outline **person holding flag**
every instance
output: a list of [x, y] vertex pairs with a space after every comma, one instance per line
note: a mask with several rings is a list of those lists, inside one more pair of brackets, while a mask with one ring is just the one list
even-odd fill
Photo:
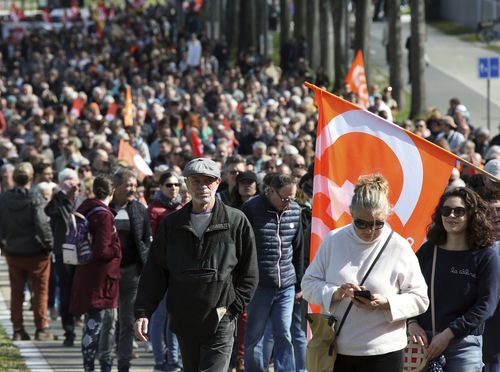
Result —
[[417, 259], [408, 241], [392, 230], [386, 222], [392, 211], [388, 196], [389, 188], [387, 180], [380, 174], [360, 176], [349, 207], [353, 220], [351, 224], [332, 231], [326, 236], [302, 279], [302, 289], [304, 297], [309, 303], [321, 306], [321, 313], [332, 315], [343, 324], [342, 331], [337, 336], [336, 341], [338, 353], [334, 370], [349, 371], [367, 370], [376, 372], [395, 371], [403, 371], [403, 350], [407, 344], [406, 327], [406, 319], [424, 313], [428, 306], [427, 287], [419, 267]]

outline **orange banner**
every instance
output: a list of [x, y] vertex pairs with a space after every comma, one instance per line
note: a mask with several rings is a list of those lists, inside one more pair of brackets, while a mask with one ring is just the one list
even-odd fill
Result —
[[358, 50], [344, 81], [349, 84], [352, 90], [357, 96], [359, 101], [359, 105], [363, 108], [369, 108], [369, 98], [365, 71], [364, 62], [361, 50]]
[[139, 179], [142, 181], [145, 176], [152, 176], [153, 174], [152, 170], [136, 149], [135, 149], [127, 142], [121, 139], [119, 143], [118, 155], [118, 159], [127, 163], [131, 166], [135, 168], [138, 172]]
[[127, 85], [126, 89], [125, 98], [125, 104], [123, 112], [123, 121], [124, 127], [129, 127], [133, 125], [133, 117], [132, 100], [131, 89], [130, 85]]

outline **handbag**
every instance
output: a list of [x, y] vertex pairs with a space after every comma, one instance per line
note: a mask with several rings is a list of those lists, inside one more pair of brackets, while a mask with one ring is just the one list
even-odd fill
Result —
[[[404, 364], [403, 371], [410, 371], [414, 372], [427, 371], [429, 363], [427, 356], [427, 348], [419, 343], [414, 341], [408, 336], [408, 343], [404, 350]], [[431, 277], [431, 311], [432, 333], [434, 337], [435, 331], [435, 319], [434, 296], [434, 289], [435, 271], [437, 251], [436, 247], [434, 247]]]
[[[339, 334], [352, 307], [353, 303], [350, 302], [340, 322], [337, 330], [335, 332], [336, 318], [332, 315], [327, 315], [315, 313], [310, 313], [305, 316], [310, 326], [312, 337], [308, 343], [306, 351], [306, 367], [309, 372], [333, 372], [337, 354], [335, 341]], [[392, 230], [387, 239], [366, 273], [359, 286], [363, 285], [369, 274], [387, 246], [393, 234]]]

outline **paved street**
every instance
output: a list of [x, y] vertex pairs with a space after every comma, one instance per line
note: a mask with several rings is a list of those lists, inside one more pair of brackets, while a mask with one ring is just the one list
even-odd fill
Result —
[[[442, 113], [447, 111], [449, 99], [457, 96], [470, 112], [471, 116], [471, 121], [474, 126], [487, 127], [486, 100], [486, 80], [478, 79], [478, 58], [495, 56], [494, 52], [488, 50], [481, 45], [462, 41], [456, 37], [445, 35], [435, 28], [428, 26], [427, 50], [429, 61], [429, 65], [426, 71], [427, 95], [427, 106], [437, 107]], [[372, 62], [388, 75], [388, 67], [385, 60], [385, 50], [381, 42], [385, 23], [379, 22], [373, 24], [372, 35]], [[500, 122], [500, 79], [491, 79], [491, 129], [492, 135], [498, 134]], [[402, 35], [404, 63], [404, 81], [407, 82], [407, 52], [404, 45], [409, 34], [410, 22], [409, 17], [403, 17], [402, 21], [403, 31]], [[405, 88], [409, 90], [410, 86], [406, 84]]]
[[[51, 329], [55, 336], [58, 336], [59, 340], [47, 342], [29, 341], [16, 341], [15, 344], [20, 350], [25, 360], [27, 365], [33, 372], [50, 371], [70, 372], [83, 370], [82, 357], [80, 347], [81, 329], [77, 329], [77, 336], [74, 347], [62, 347], [63, 333], [59, 318], [57, 321], [51, 321]], [[6, 331], [10, 337], [12, 334], [12, 330], [9, 307], [10, 299], [10, 292], [7, 266], [4, 257], [0, 257], [0, 324]], [[154, 365], [152, 353], [146, 353], [143, 346], [142, 343], [136, 351], [139, 357], [132, 361], [133, 367], [130, 371], [137, 372], [148, 372], [152, 371]], [[24, 313], [24, 322], [27, 332], [33, 337], [35, 330], [33, 319], [33, 313], [25, 308]]]

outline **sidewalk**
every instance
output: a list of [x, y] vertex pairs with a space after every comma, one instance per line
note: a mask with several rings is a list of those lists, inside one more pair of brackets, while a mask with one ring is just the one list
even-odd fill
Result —
[[[486, 80], [478, 79], [478, 57], [489, 57], [497, 55], [479, 43], [471, 43], [463, 41], [456, 37], [447, 35], [428, 25], [427, 30], [427, 52], [429, 59], [429, 65], [426, 71], [427, 97], [427, 107], [437, 107], [443, 114], [447, 111], [449, 99], [457, 96], [468, 109], [471, 115], [471, 122], [473, 126], [487, 128]], [[372, 25], [371, 61], [388, 76], [388, 66], [385, 59], [385, 50], [381, 43], [385, 22], [377, 22]], [[490, 87], [491, 96], [490, 127], [492, 137], [499, 132], [500, 118], [500, 79], [492, 79]], [[411, 87], [407, 83], [407, 51], [405, 47], [406, 40], [410, 33], [410, 16], [402, 16], [402, 23], [403, 73], [406, 91], [410, 91]]]
[[[50, 321], [50, 326], [54, 335], [58, 337], [58, 340], [49, 342], [29, 341], [18, 341], [14, 342], [23, 357], [28, 368], [34, 372], [48, 372], [57, 371], [64, 372], [83, 371], [81, 348], [80, 350], [81, 329], [77, 329], [77, 334], [74, 347], [63, 347], [62, 343], [64, 332], [59, 318], [57, 321]], [[12, 328], [10, 320], [10, 289], [7, 264], [4, 257], [0, 257], [0, 327], [4, 328], [9, 336], [12, 336]], [[139, 348], [134, 350], [140, 357], [132, 360], [132, 367], [130, 370], [134, 372], [152, 372], [154, 365], [153, 354], [145, 352], [144, 343], [139, 343]], [[33, 339], [35, 330], [32, 311], [26, 309], [23, 311], [24, 319], [24, 324], [27, 331]], [[113, 370], [116, 371], [116, 358], [115, 365]], [[99, 365], [97, 360], [96, 367]]]

